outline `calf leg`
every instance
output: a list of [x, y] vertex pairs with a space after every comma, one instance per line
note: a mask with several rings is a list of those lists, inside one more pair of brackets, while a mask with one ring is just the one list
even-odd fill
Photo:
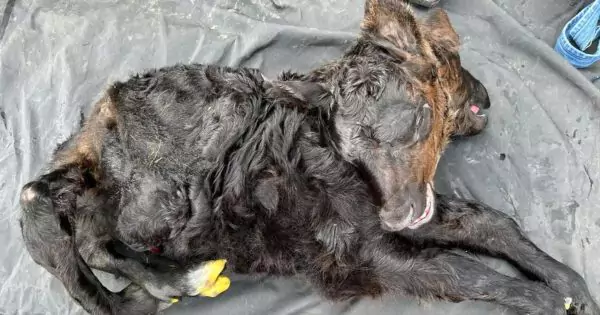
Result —
[[42, 181], [29, 183], [22, 190], [21, 197], [22, 217], [20, 221], [22, 234], [26, 248], [35, 262], [44, 268], [60, 280], [71, 297], [84, 309], [91, 314], [98, 315], [128, 314], [135, 315], [144, 315], [156, 313], [158, 309], [158, 301], [136, 285], [131, 285], [121, 292], [117, 293], [110, 292], [98, 280], [76, 250], [68, 219], [62, 218], [55, 212], [53, 204], [49, 194], [48, 185]]
[[[82, 193], [83, 188], [77, 171], [57, 170], [43, 176], [38, 180], [24, 186], [21, 193], [21, 205], [22, 209], [21, 228], [26, 247], [35, 262], [42, 266], [61, 281], [69, 293], [84, 309], [93, 314], [152, 314], [169, 303], [172, 296], [191, 295], [215, 296], [227, 289], [229, 285], [229, 279], [218, 276], [223, 269], [224, 261], [206, 262], [184, 271], [155, 258], [146, 258], [145, 263], [118, 254], [107, 235], [109, 214], [102, 211], [78, 211], [77, 196]], [[90, 267], [116, 274], [124, 275], [135, 283], [122, 292], [116, 293], [111, 292], [102, 285], [91, 271]], [[165, 303], [161, 303], [155, 297], [162, 299]]]
[[375, 271], [384, 289], [391, 293], [406, 295], [424, 299], [440, 299], [455, 302], [467, 300], [476, 300], [496, 303], [514, 310], [519, 314], [542, 315], [562, 315], [566, 314], [563, 295], [538, 282], [513, 278], [498, 273], [481, 263], [470, 258], [436, 249], [423, 250], [416, 256], [401, 253], [373, 252], [367, 254], [372, 258], [375, 265]]
[[115, 225], [109, 209], [115, 206], [103, 199], [106, 194], [88, 195], [77, 203], [78, 213], [76, 220], [77, 248], [87, 264], [94, 268], [123, 276], [143, 287], [155, 297], [165, 302], [174, 301], [176, 297], [201, 295], [206, 296], [215, 296], [226, 290], [229, 285], [229, 279], [225, 277], [219, 277], [225, 266], [225, 260], [208, 261], [187, 266], [183, 266], [174, 261], [162, 256], [133, 250], [122, 242], [113, 238], [108, 232], [109, 228]]
[[185, 268], [168, 259], [153, 255], [148, 255], [144, 253], [134, 252], [121, 242], [110, 240], [85, 241], [79, 249], [85, 261], [93, 268], [123, 276], [143, 287], [153, 296], [165, 302], [176, 302], [179, 296], [193, 296], [200, 295], [210, 297], [214, 297], [228, 289], [229, 285], [229, 279], [220, 275], [225, 266], [225, 260], [207, 261], [190, 268]]
[[452, 198], [437, 194], [436, 214], [432, 221], [416, 230], [407, 230], [399, 233], [410, 238], [414, 241], [418, 241], [435, 246], [450, 246], [462, 248], [508, 260], [524, 273], [532, 279], [543, 281], [551, 288], [567, 297], [573, 298], [574, 302], [573, 306], [579, 314], [600, 315], [600, 309], [592, 298], [585, 282], [581, 276], [570, 268], [554, 259], [531, 242], [519, 227], [515, 221], [505, 214], [479, 202]]

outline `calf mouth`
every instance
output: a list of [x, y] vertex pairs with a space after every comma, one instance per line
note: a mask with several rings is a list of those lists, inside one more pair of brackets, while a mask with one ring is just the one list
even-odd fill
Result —
[[481, 109], [485, 109], [489, 108], [489, 106], [486, 108], [473, 103], [472, 102], [469, 106], [471, 113], [478, 117], [484, 117], [487, 115], [481, 111], [483, 110]]
[[382, 227], [384, 230], [396, 232], [400, 231], [406, 228], [413, 230], [417, 229], [431, 221], [435, 213], [435, 196], [432, 183], [427, 183], [420, 202], [413, 202], [408, 210], [408, 214], [403, 215], [395, 208], [384, 210], [384, 214], [380, 214]]
[[469, 101], [465, 104], [467, 115], [473, 123], [473, 126], [469, 129], [472, 129], [471, 134], [477, 133], [484, 129], [487, 123], [487, 116], [483, 111], [490, 108], [491, 104], [489, 96], [485, 87], [478, 81], [474, 93], [471, 97]]
[[435, 212], [435, 198], [433, 189], [432, 184], [428, 183], [426, 185], [425, 201], [425, 205], [420, 216], [415, 219], [413, 219], [415, 211], [413, 206], [411, 206], [410, 214], [411, 222], [408, 226], [408, 228], [414, 230], [431, 221]]

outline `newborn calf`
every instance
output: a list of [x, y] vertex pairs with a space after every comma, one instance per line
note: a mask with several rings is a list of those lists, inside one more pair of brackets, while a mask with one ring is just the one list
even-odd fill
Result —
[[[191, 172], [168, 171], [140, 161], [153, 161], [154, 138], [139, 138], [137, 143], [123, 141], [123, 134], [132, 131], [132, 123], [107, 128], [101, 135], [103, 145], [96, 166], [86, 164], [86, 160], [64, 166], [59, 158], [72, 147], [68, 143], [57, 150], [54, 170], [24, 187], [22, 194], [24, 239], [33, 258], [62, 281], [69, 292], [85, 309], [94, 314], [146, 314], [156, 312], [174, 296], [199, 294], [198, 286], [209, 282], [219, 291], [228, 285], [227, 280], [217, 278], [211, 267], [219, 259], [226, 260], [231, 271], [248, 274], [301, 275], [330, 300], [380, 296], [385, 294], [429, 299], [438, 298], [452, 301], [479, 300], [499, 303], [522, 314], [565, 315], [564, 298], [570, 298], [569, 311], [578, 314], [595, 315], [599, 312], [582, 278], [574, 271], [555, 260], [531, 243], [513, 220], [502, 213], [477, 202], [436, 195], [436, 212], [422, 228], [392, 232], [382, 228], [377, 205], [381, 204], [373, 176], [362, 164], [345, 161], [338, 149], [340, 139], [332, 128], [337, 106], [330, 95], [317, 84], [309, 82], [263, 82], [260, 75], [226, 68], [227, 75], [237, 75], [243, 84], [253, 84], [261, 92], [248, 112], [230, 112], [243, 117], [237, 130], [203, 151], [218, 153], [211, 159], [209, 154], [202, 156], [209, 167]], [[506, 258], [530, 276], [531, 280], [516, 279], [498, 273], [478, 261], [454, 252], [456, 248]], [[112, 293], [103, 288], [89, 271], [90, 267], [122, 275], [135, 283], [121, 293]], [[177, 149], [160, 154], [167, 166], [176, 167], [181, 155]], [[125, 112], [116, 107], [116, 121], [133, 119], [140, 111]], [[213, 137], [221, 135], [212, 131], [201, 135]], [[407, 115], [407, 121], [413, 121], [415, 116]]]
[[[342, 58], [304, 75], [288, 73], [281, 76], [282, 81], [267, 81], [258, 70], [192, 64], [156, 69], [114, 84], [70, 142], [58, 148], [49, 171], [22, 189], [23, 233], [29, 251], [36, 261], [55, 274], [86, 310], [99, 314], [156, 312], [159, 302], [174, 294], [190, 294], [211, 273], [204, 268], [209, 260], [225, 259], [232, 271], [249, 274], [301, 275], [330, 300], [389, 295], [454, 301], [479, 300], [501, 304], [521, 314], [565, 315], [564, 298], [571, 298], [570, 313], [598, 315], [600, 311], [579, 274], [555, 260], [535, 246], [509, 217], [480, 203], [441, 196], [434, 192], [433, 179], [440, 155], [452, 136], [471, 135], [483, 130], [486, 120], [478, 110], [490, 106], [485, 87], [460, 65], [458, 37], [441, 10], [424, 20], [417, 20], [401, 1], [369, 0], [359, 39]], [[507, 259], [530, 277], [528, 281], [507, 277], [466, 256], [455, 253], [458, 248]], [[89, 272], [89, 266], [128, 276], [135, 284], [119, 294], [106, 291]], [[130, 222], [138, 213], [142, 222]]]

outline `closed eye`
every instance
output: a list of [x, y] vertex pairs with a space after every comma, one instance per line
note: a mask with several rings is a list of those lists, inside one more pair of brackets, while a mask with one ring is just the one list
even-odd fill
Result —
[[431, 107], [427, 104], [417, 106], [410, 104], [400, 104], [396, 106], [395, 111], [391, 111], [382, 117], [376, 128], [375, 137], [378, 141], [387, 143], [393, 146], [410, 146], [416, 143], [424, 140], [428, 136], [431, 129], [432, 113]]

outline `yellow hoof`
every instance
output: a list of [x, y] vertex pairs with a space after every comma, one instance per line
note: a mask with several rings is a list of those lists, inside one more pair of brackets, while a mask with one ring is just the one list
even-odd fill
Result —
[[206, 297], [211, 297], [213, 298], [219, 295], [224, 292], [230, 287], [230, 283], [231, 283], [229, 278], [225, 276], [219, 276], [212, 286], [208, 286], [203, 288], [199, 291], [199, 295]]
[[171, 298], [170, 301], [171, 304], [174, 304], [179, 302], [179, 299], [177, 298]]
[[206, 277], [204, 282], [197, 289], [195, 295], [203, 295], [202, 291], [203, 292], [210, 291], [215, 287], [216, 283], [220, 277], [221, 272], [224, 270], [226, 263], [226, 259], [220, 259], [216, 260], [210, 261], [205, 262], [203, 269], [206, 273]]
[[206, 263], [206, 267], [208, 270], [208, 277], [206, 282], [204, 286], [209, 287], [213, 285], [225, 267], [226, 261], [225, 259], [217, 259], [219, 260], [210, 261]]
[[564, 299], [564, 306], [566, 310], [569, 310], [571, 308], [573, 300], [571, 297], [568, 297]]

